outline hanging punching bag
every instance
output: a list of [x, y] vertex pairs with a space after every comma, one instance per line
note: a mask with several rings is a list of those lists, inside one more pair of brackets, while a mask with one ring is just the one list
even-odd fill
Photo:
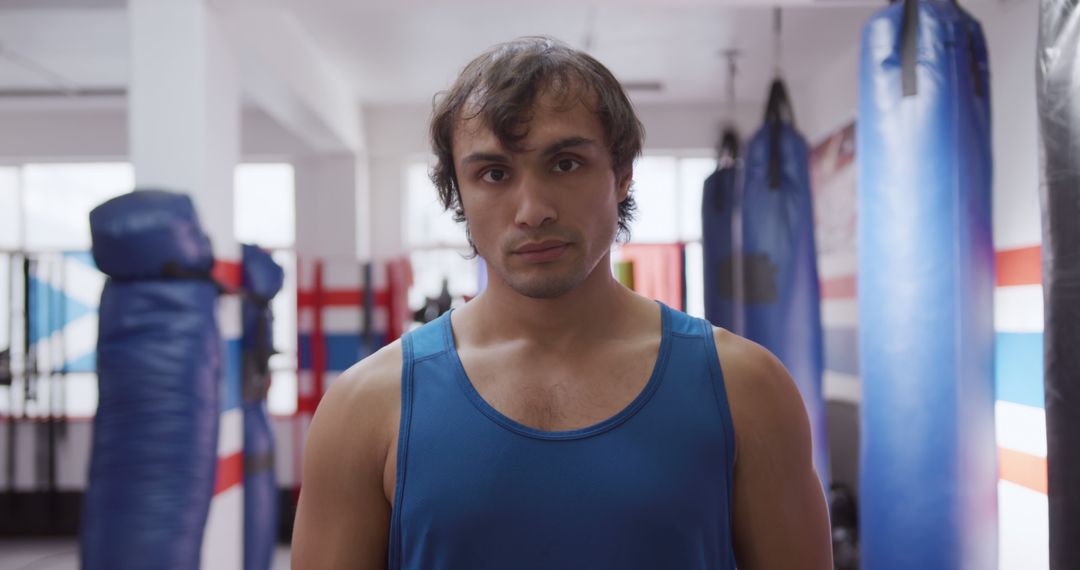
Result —
[[1080, 568], [1080, 443], [1080, 286], [1080, 121], [1080, 109], [1075, 102], [1080, 90], [1080, 5], [1074, 0], [1043, 0], [1041, 7], [1037, 69], [1038, 99], [1041, 133], [1042, 183], [1041, 187], [1043, 254], [1045, 373], [1045, 407], [1047, 428], [1050, 565], [1053, 569]]
[[90, 466], [81, 522], [81, 567], [86, 570], [156, 569], [199, 570], [203, 534], [214, 489], [217, 456], [222, 344], [215, 315], [218, 289], [209, 276], [214, 261], [209, 240], [201, 229], [191, 200], [186, 195], [141, 189], [105, 202], [90, 213], [93, 257], [98, 268], [109, 276], [101, 297], [97, 351], [99, 403], [94, 420]]
[[244, 295], [242, 306], [243, 402], [244, 426], [244, 570], [269, 570], [272, 562], [277, 532], [278, 512], [278, 491], [274, 468], [274, 439], [266, 402], [270, 381], [269, 359], [273, 352], [271, 300], [282, 289], [284, 272], [268, 253], [253, 245], [243, 244], [242, 249], [242, 284]]
[[718, 167], [704, 182], [702, 201], [702, 235], [704, 288], [705, 294], [705, 317], [714, 325], [737, 333], [741, 333], [741, 316], [737, 297], [736, 276], [737, 254], [736, 225], [739, 191], [742, 175], [738, 136], [734, 130], [726, 129], [722, 137]]
[[795, 128], [792, 110], [783, 81], [777, 80], [771, 86], [764, 125], [752, 137], [747, 147], [745, 181], [741, 203], [742, 275], [745, 323], [742, 334], [771, 351], [782, 361], [794, 380], [803, 398], [812, 429], [814, 465], [825, 489], [830, 481], [825, 415], [821, 383], [823, 368], [823, 346], [807, 144]]
[[945, 568], [996, 568], [996, 450], [994, 434], [993, 325], [994, 254], [991, 231], [991, 156], [987, 57], [981, 26], [951, 0], [904, 0], [881, 10], [865, 24], [862, 38], [857, 143], [859, 201], [858, 260], [860, 370], [862, 377], [861, 534], [863, 567], [876, 569]]

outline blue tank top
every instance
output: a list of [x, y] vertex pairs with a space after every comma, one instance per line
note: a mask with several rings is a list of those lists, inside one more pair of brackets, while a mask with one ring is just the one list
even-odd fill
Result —
[[732, 483], [734, 460], [733, 428], [710, 324], [661, 305], [663, 327], [658, 359], [645, 388], [625, 409], [607, 420], [583, 429], [553, 432], [535, 430], [506, 417], [483, 400], [468, 378], [455, 349], [449, 313], [405, 336], [403, 340], [402, 402], [395, 495], [390, 534], [389, 569], [429, 570], [730, 569], [735, 567], [731, 536]]

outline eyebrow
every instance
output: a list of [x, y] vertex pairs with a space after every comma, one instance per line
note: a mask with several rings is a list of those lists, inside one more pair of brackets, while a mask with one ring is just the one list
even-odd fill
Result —
[[[591, 139], [576, 136], [566, 138], [559, 140], [545, 148], [542, 153], [543, 156], [551, 156], [569, 148], [595, 146], [596, 142]], [[461, 162], [462, 167], [477, 162], [485, 162], [510, 163], [510, 157], [504, 154], [479, 152], [470, 154], [464, 157]]]
[[475, 162], [488, 162], [509, 163], [510, 159], [507, 155], [492, 153], [473, 153], [466, 156], [462, 159], [461, 163], [462, 167]]
[[594, 146], [596, 143], [594, 140], [576, 136], [559, 140], [546, 148], [542, 154], [545, 156], [553, 155], [569, 148]]

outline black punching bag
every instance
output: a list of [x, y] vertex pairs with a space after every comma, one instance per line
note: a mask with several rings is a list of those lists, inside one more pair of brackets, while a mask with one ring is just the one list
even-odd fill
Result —
[[1080, 568], [1080, 401], [1080, 101], [1080, 3], [1076, 0], [1042, 0], [1041, 5], [1037, 69], [1038, 105], [1041, 133], [1042, 182], [1041, 186], [1043, 257], [1045, 376], [1045, 405], [1047, 429], [1050, 567], [1061, 570]]

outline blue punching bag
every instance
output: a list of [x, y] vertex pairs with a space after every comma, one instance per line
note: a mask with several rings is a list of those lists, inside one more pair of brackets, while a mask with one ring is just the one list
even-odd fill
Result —
[[945, 568], [996, 568], [996, 450], [994, 437], [993, 320], [994, 254], [991, 231], [991, 161], [987, 58], [981, 26], [951, 0], [907, 0], [882, 9], [867, 22], [863, 31], [857, 132], [859, 184], [859, 338], [862, 382], [861, 533], [863, 567], [876, 569]]
[[730, 129], [723, 132], [718, 167], [704, 182], [702, 201], [702, 232], [705, 317], [714, 325], [741, 334], [741, 306], [737, 299], [736, 275], [737, 263], [737, 216], [742, 178], [741, 159], [739, 155], [739, 141], [736, 133]]
[[90, 215], [94, 259], [99, 269], [109, 276], [100, 303], [97, 361], [99, 400], [94, 426], [88, 485], [85, 493], [80, 537], [82, 568], [89, 570], [161, 569], [198, 570], [204, 528], [213, 492], [217, 455], [221, 358], [221, 344], [215, 314], [218, 289], [209, 276], [213, 261], [209, 240], [201, 230], [192, 203], [186, 195], [147, 190], [116, 197], [95, 208]]
[[269, 570], [272, 562], [277, 531], [278, 513], [278, 491], [274, 468], [274, 442], [266, 400], [270, 382], [269, 359], [273, 351], [271, 300], [282, 288], [284, 277], [283, 269], [275, 263], [268, 253], [255, 246], [244, 244], [242, 248], [242, 285], [244, 296], [242, 305], [243, 397], [244, 431], [244, 570]]
[[830, 478], [824, 402], [822, 393], [823, 345], [807, 143], [795, 128], [792, 110], [783, 82], [778, 79], [771, 86], [764, 125], [751, 137], [746, 154], [746, 168], [741, 213], [745, 314], [744, 336], [762, 345], [778, 357], [790, 373], [802, 395], [812, 430], [814, 466], [824, 486], [828, 486]]

